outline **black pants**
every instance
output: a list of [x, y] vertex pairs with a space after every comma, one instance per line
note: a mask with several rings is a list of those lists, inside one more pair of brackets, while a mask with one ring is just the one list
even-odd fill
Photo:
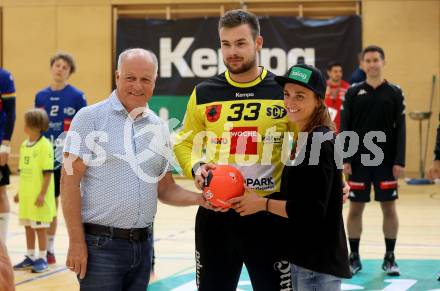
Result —
[[349, 178], [349, 184], [351, 188], [351, 192], [349, 197], [351, 201], [358, 202], [369, 202], [370, 200], [371, 185], [374, 184], [375, 200], [380, 202], [393, 201], [398, 199], [398, 182], [393, 175], [393, 165], [382, 165], [374, 167], [368, 167], [356, 164], [352, 164], [352, 174]]
[[0, 186], [4, 186], [9, 185], [10, 181], [10, 174], [11, 174], [9, 166], [7, 164], [3, 166], [0, 166]]
[[233, 209], [225, 213], [211, 211], [203, 208], [199, 208], [196, 219], [195, 233], [196, 237], [196, 274], [198, 290], [205, 291], [236, 291], [243, 263], [245, 264], [251, 279], [253, 290], [262, 291], [291, 290], [290, 267], [283, 248], [279, 243], [280, 233], [288, 221], [283, 218], [261, 212], [253, 215], [241, 217]]
[[54, 188], [55, 196], [56, 198], [60, 196], [60, 191], [61, 173], [61, 168], [60, 168], [53, 170], [54, 180]]

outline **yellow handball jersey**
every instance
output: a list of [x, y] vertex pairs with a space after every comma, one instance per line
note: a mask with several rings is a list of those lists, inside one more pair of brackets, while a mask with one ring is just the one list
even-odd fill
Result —
[[28, 219], [32, 221], [50, 223], [56, 215], [56, 210], [54, 190], [54, 181], [53, 174], [46, 194], [44, 205], [40, 207], [35, 206], [35, 202], [41, 191], [43, 180], [43, 174], [48, 171], [53, 172], [54, 160], [53, 146], [49, 140], [42, 136], [36, 143], [30, 146], [28, 140], [24, 141], [20, 148], [19, 171], [19, 219]]
[[215, 77], [210, 78], [197, 85], [190, 96], [182, 129], [177, 135], [174, 147], [176, 157], [186, 176], [192, 177], [193, 167], [202, 161], [235, 166], [241, 171], [249, 188], [254, 189], [259, 195], [264, 196], [279, 191], [283, 166], [282, 160], [286, 161], [290, 157], [291, 145], [288, 137], [290, 132], [297, 132], [296, 127], [287, 121], [287, 113], [283, 101], [283, 88], [276, 83], [272, 73], [263, 68], [260, 76], [254, 81], [247, 83], [236, 83], [230, 77], [228, 71]]

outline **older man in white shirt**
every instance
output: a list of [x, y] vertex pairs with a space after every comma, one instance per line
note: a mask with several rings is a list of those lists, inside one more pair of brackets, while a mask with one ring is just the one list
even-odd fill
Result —
[[200, 194], [184, 190], [175, 183], [171, 174], [172, 150], [170, 146], [166, 127], [154, 113], [148, 109], [147, 103], [152, 96], [157, 75], [157, 59], [152, 52], [142, 49], [130, 49], [120, 54], [115, 78], [117, 87], [107, 100], [81, 109], [73, 120], [66, 141], [61, 184], [62, 206], [69, 235], [69, 248], [66, 264], [68, 268], [77, 273], [81, 290], [115, 290], [146, 291], [151, 266], [152, 246], [151, 227], [157, 208], [157, 199], [175, 206], [196, 205], [208, 206]]

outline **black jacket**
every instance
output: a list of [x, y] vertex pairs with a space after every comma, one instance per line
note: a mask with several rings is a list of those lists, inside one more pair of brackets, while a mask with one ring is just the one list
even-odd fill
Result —
[[288, 216], [288, 238], [286, 248], [291, 262], [302, 267], [318, 272], [345, 278], [350, 278], [347, 244], [342, 213], [342, 170], [337, 168], [334, 157], [334, 135], [325, 127], [316, 128], [313, 133], [333, 135], [333, 139], [322, 142], [319, 158], [315, 154], [317, 165], [309, 165], [310, 151], [312, 143], [312, 134], [308, 135], [307, 144], [299, 152], [305, 157], [302, 163], [285, 167], [282, 176], [281, 192], [287, 199], [286, 209]]
[[341, 131], [355, 131], [359, 136], [359, 149], [353, 157], [345, 159], [345, 162], [359, 164], [361, 161], [361, 154], [367, 154], [372, 155], [371, 150], [366, 147], [363, 141], [366, 134], [372, 131], [380, 131], [385, 133], [386, 137], [386, 142], [373, 142], [384, 152], [384, 159], [382, 164], [389, 166], [398, 165], [405, 166], [405, 147], [406, 137], [405, 114], [405, 106], [403, 93], [399, 87], [386, 81], [375, 89], [365, 82], [354, 85], [347, 90], [341, 113]]

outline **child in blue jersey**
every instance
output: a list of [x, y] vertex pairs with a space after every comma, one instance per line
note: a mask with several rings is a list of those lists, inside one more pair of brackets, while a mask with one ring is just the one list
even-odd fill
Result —
[[[70, 54], [64, 53], [58, 53], [51, 58], [50, 63], [50, 70], [52, 77], [52, 82], [49, 87], [43, 89], [36, 94], [35, 103], [35, 107], [44, 109], [47, 113], [49, 118], [49, 129], [43, 135], [53, 143], [55, 150], [54, 171], [56, 204], [58, 208], [58, 198], [60, 194], [60, 187], [61, 165], [60, 163], [64, 137], [63, 133], [68, 131], [71, 122], [74, 116], [81, 108], [86, 106], [86, 99], [84, 93], [66, 82], [70, 76], [75, 72], [76, 68], [74, 60]], [[51, 224], [48, 233], [48, 246], [47, 259], [49, 264], [54, 264], [56, 261], [54, 253], [54, 240], [57, 224], [56, 217]]]
[[9, 204], [6, 193], [6, 187], [9, 183], [10, 170], [7, 164], [10, 152], [10, 143], [15, 121], [15, 87], [12, 75], [7, 71], [0, 67], [0, 239], [5, 243], [9, 216]]

